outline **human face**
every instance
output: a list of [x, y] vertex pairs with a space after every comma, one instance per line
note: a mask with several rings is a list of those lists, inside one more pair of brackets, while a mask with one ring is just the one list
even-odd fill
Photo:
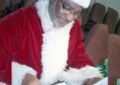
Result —
[[58, 27], [62, 27], [74, 20], [77, 19], [77, 18], [80, 14], [82, 10], [82, 7], [73, 2], [69, 0], [50, 0], [49, 9], [49, 14], [52, 21], [54, 25]]

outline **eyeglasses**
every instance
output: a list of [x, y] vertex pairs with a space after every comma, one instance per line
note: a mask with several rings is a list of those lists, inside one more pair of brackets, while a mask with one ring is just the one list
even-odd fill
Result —
[[73, 15], [74, 20], [75, 19], [79, 16], [81, 15], [81, 11], [77, 12], [73, 12], [71, 9], [64, 6], [63, 0], [61, 0], [63, 10], [67, 13], [71, 15], [72, 13]]

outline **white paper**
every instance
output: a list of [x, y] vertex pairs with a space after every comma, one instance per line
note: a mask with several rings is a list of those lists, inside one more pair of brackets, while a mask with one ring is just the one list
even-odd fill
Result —
[[105, 78], [98, 82], [92, 85], [108, 85], [108, 77]]
[[62, 82], [63, 83], [54, 84], [57, 85], [68, 85], [66, 83]]

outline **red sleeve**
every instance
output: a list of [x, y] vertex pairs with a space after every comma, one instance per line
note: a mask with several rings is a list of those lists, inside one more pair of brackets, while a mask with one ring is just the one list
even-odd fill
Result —
[[[0, 20], [0, 81], [10, 84], [11, 82], [11, 65], [13, 56], [15, 56], [18, 48], [17, 46], [19, 46], [18, 43], [19, 45], [18, 41], [19, 43], [19, 33], [21, 33], [17, 31], [19, 31], [18, 29], [23, 27], [20, 26], [23, 26], [24, 22], [25, 21], [22, 21], [24, 17], [23, 18], [23, 13], [21, 9], [17, 11], [13, 13], [12, 13], [5, 17]], [[23, 23], [20, 23], [21, 22]]]
[[68, 64], [69, 66], [67, 67], [79, 68], [83, 67], [87, 65], [94, 66], [92, 62], [89, 58], [86, 52], [85, 53], [85, 48], [84, 44], [82, 40], [83, 39], [82, 36], [83, 38], [81, 27], [79, 23], [80, 22], [75, 21], [75, 23], [72, 29], [71, 28], [70, 36], [71, 34], [70, 40], [68, 54], [69, 52], [69, 57]]

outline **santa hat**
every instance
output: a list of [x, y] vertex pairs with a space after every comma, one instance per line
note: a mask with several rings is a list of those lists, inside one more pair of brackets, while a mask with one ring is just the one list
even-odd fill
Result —
[[77, 4], [83, 7], [84, 8], [88, 8], [91, 0], [70, 0]]

